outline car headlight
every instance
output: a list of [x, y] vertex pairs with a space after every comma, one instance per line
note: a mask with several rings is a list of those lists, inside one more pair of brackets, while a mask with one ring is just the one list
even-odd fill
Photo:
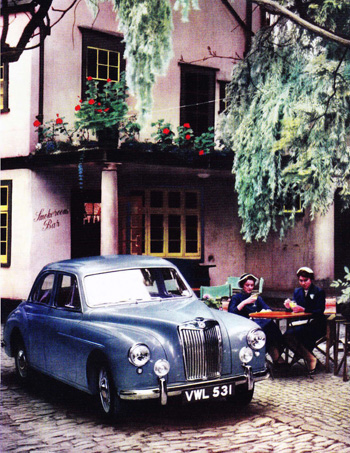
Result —
[[264, 332], [260, 329], [256, 328], [248, 332], [247, 337], [247, 342], [250, 347], [255, 350], [258, 350], [264, 347], [266, 342], [266, 336]]
[[130, 361], [133, 365], [137, 367], [141, 367], [145, 365], [150, 359], [150, 351], [148, 347], [144, 344], [136, 344], [130, 348], [128, 356]]
[[243, 347], [240, 351], [239, 353], [239, 357], [241, 361], [241, 362], [246, 363], [250, 362], [252, 360], [253, 356], [253, 352], [251, 348], [247, 347]]
[[170, 369], [170, 365], [168, 361], [164, 359], [161, 359], [157, 361], [154, 366], [154, 370], [155, 374], [159, 377], [163, 377], [167, 375], [168, 374]]

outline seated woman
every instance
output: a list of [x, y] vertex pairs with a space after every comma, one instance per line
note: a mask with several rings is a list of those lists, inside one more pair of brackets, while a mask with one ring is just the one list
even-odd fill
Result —
[[323, 337], [326, 333], [326, 318], [323, 314], [325, 309], [325, 292], [313, 284], [314, 275], [313, 270], [307, 267], [301, 267], [297, 272], [297, 276], [299, 280], [300, 288], [295, 289], [293, 297], [293, 301], [289, 299], [285, 299], [284, 306], [287, 308], [291, 308], [293, 312], [305, 312], [314, 314], [311, 322], [289, 328], [284, 335], [285, 340], [288, 345], [304, 359], [308, 367], [310, 376], [315, 373], [317, 363], [317, 359], [312, 353], [317, 340]]
[[[261, 311], [262, 310], [271, 310], [261, 297], [256, 294], [252, 295], [252, 292], [258, 280], [253, 274], [245, 273], [240, 278], [238, 284], [242, 288], [242, 292], [233, 295], [230, 302], [228, 310], [229, 312], [249, 318], [249, 314]], [[266, 350], [270, 355], [275, 365], [283, 364], [284, 360], [280, 356], [283, 349], [283, 338], [281, 333], [275, 322], [270, 319], [253, 319], [261, 328], [265, 332], [266, 338]]]

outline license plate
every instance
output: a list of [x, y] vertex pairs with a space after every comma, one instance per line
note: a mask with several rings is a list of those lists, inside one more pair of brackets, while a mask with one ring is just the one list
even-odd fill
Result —
[[206, 386], [202, 388], [198, 388], [189, 390], [182, 391], [182, 396], [183, 402], [188, 403], [199, 401], [209, 400], [213, 400], [223, 398], [234, 395], [235, 391], [235, 387], [234, 383], [228, 383], [230, 384], [225, 384]]

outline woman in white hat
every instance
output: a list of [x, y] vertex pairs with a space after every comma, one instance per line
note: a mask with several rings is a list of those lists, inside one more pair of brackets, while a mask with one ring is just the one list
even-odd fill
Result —
[[[245, 272], [240, 278], [238, 283], [242, 290], [241, 292], [233, 295], [230, 302], [228, 310], [229, 312], [249, 318], [249, 314], [261, 311], [262, 310], [271, 310], [270, 308], [258, 294], [251, 294], [258, 280], [254, 275]], [[253, 319], [262, 329], [266, 335], [266, 350], [270, 355], [275, 365], [284, 364], [285, 362], [280, 356], [283, 349], [283, 337], [278, 327], [274, 321], [270, 319], [262, 319]]]
[[300, 287], [294, 290], [293, 300], [287, 299], [284, 303], [285, 308], [291, 308], [293, 312], [305, 312], [314, 314], [311, 322], [296, 326], [291, 327], [284, 335], [286, 342], [302, 356], [306, 362], [309, 370], [310, 375], [314, 374], [317, 363], [317, 359], [312, 353], [317, 340], [323, 337], [326, 333], [326, 318], [323, 313], [325, 309], [325, 292], [313, 283], [314, 277], [314, 273], [312, 269], [308, 267], [301, 267], [297, 272]]

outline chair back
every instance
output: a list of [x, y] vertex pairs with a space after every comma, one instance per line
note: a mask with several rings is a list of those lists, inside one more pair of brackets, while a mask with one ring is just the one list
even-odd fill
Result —
[[201, 286], [200, 289], [200, 298], [202, 299], [204, 295], [208, 295], [209, 297], [217, 299], [221, 299], [223, 297], [228, 297], [228, 299], [231, 295], [231, 288], [230, 284], [226, 284], [215, 286]]

